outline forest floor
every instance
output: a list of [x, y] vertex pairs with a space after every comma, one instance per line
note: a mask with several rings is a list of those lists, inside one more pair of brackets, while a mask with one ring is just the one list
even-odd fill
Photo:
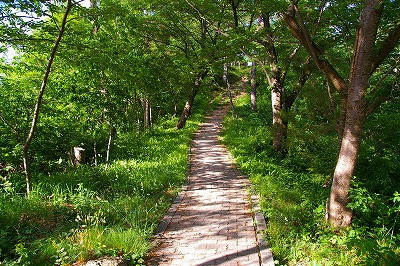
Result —
[[228, 151], [219, 141], [218, 136], [220, 132], [223, 119], [228, 109], [225, 105], [214, 111], [211, 116], [206, 117], [205, 121], [194, 136], [191, 152], [188, 182], [167, 215], [157, 240], [158, 244], [153, 253], [149, 265], [259, 265], [264, 259], [264, 265], [268, 262], [272, 262], [272, 254], [259, 243], [253, 220], [253, 212], [249, 197], [248, 189], [250, 182], [233, 164]]

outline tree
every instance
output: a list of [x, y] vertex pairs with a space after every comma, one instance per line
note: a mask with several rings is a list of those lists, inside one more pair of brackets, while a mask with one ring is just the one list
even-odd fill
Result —
[[39, 119], [40, 110], [44, 93], [47, 85], [50, 74], [51, 68], [58, 48], [64, 33], [67, 22], [67, 18], [73, 4], [71, 0], [68, 0], [64, 13], [58, 34], [57, 38], [55, 41], [49, 57], [42, 82], [40, 88], [37, 100], [35, 106], [32, 119], [31, 126], [22, 147], [23, 157], [23, 161], [25, 173], [26, 181], [26, 190], [28, 197], [31, 190], [31, 177], [32, 175], [30, 167], [29, 148], [33, 139], [37, 126]]
[[270, 8], [261, 5], [261, 13], [258, 18], [257, 29], [253, 38], [255, 42], [262, 45], [263, 51], [257, 54], [265, 57], [265, 60], [259, 58], [260, 65], [264, 66], [264, 71], [268, 84], [271, 89], [271, 103], [273, 118], [272, 133], [273, 131], [273, 147], [276, 152], [286, 153], [286, 143], [289, 121], [286, 117], [290, 111], [302, 88], [305, 84], [310, 74], [311, 68], [309, 59], [301, 59], [304, 63], [298, 73], [298, 79], [293, 87], [289, 85], [287, 73], [296, 61], [294, 59], [298, 55], [299, 47], [291, 45], [284, 44], [284, 40], [288, 37], [284, 34], [272, 33], [281, 28], [281, 21], [272, 18]]
[[[286, 74], [294, 56], [299, 48], [295, 48], [293, 53], [289, 53], [290, 57], [284, 57], [287, 64], [282, 72], [283, 62], [278, 62], [278, 56], [275, 42], [279, 37], [272, 34], [272, 29], [270, 21], [270, 15], [263, 4], [259, 3], [243, 1], [229, 1], [230, 7], [232, 12], [232, 16], [226, 18], [232, 23], [221, 24], [221, 21], [215, 22], [211, 19], [218, 15], [214, 13], [205, 12], [192, 2], [186, 1], [195, 11], [225, 39], [232, 44], [230, 50], [225, 50], [225, 56], [231, 56], [240, 52], [253, 60], [258, 62], [264, 69], [271, 91], [273, 115], [273, 146], [276, 152], [285, 152], [285, 143], [287, 136], [287, 129], [288, 121], [285, 117], [284, 111], [288, 112], [299, 94], [301, 88], [305, 83], [308, 77], [309, 71], [309, 59], [303, 72], [307, 74], [301, 74], [296, 86], [291, 94], [288, 87], [285, 91], [284, 84]], [[256, 45], [262, 45], [263, 51], [252, 56], [248, 51], [257, 48]], [[226, 8], [225, 3], [221, 3], [219, 10], [223, 10]], [[256, 26], [255, 34], [251, 36], [252, 26]], [[287, 55], [287, 50], [281, 53]], [[259, 23], [252, 23], [256, 20]]]
[[307, 29], [299, 8], [296, 3], [292, 2], [284, 16], [288, 28], [307, 50], [318, 67], [332, 83], [339, 92], [342, 104], [339, 126], [339, 155], [334, 174], [330, 196], [327, 205], [327, 219], [335, 226], [347, 226], [351, 224], [353, 213], [347, 206], [349, 199], [349, 191], [351, 182], [355, 169], [361, 141], [364, 123], [367, 113], [368, 106], [367, 95], [371, 77], [378, 67], [396, 46], [400, 37], [400, 24], [384, 26], [387, 36], [378, 48], [376, 44], [379, 35], [377, 34], [385, 4], [385, 0], [366, 0], [361, 12], [355, 38], [355, 42], [350, 70], [348, 84], [345, 80], [333, 66], [323, 55], [317, 44], [313, 42]]
[[[181, 97], [186, 97], [183, 109], [176, 127], [180, 129], [184, 127], [187, 119], [190, 115], [193, 103], [203, 81], [212, 68], [212, 64], [216, 62], [220, 56], [217, 48], [220, 44], [219, 36], [220, 34], [198, 11], [188, 6], [187, 1], [182, 0], [178, 1], [156, 1], [152, 2], [150, 15], [143, 30], [146, 39], [161, 49], [163, 49], [172, 57], [176, 68], [175, 71], [179, 69], [184, 81]], [[203, 3], [200, 9], [213, 11], [219, 5], [212, 3]], [[219, 19], [222, 22], [224, 11], [222, 10]]]

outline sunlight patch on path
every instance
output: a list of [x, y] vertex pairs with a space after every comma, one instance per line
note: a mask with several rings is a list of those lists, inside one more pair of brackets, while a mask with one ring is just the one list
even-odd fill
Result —
[[[154, 251], [150, 265], [261, 265], [261, 256], [253, 221], [253, 216], [246, 189], [251, 184], [232, 164], [228, 151], [219, 143], [218, 138], [223, 117], [226, 113], [226, 108], [215, 110], [212, 116], [207, 118], [206, 122], [202, 124], [194, 137], [191, 158], [191, 164], [188, 184], [186, 185], [182, 194], [179, 198], [180, 202], [174, 208], [165, 230], [159, 237], [159, 244]], [[273, 265], [271, 254], [269, 264]]]

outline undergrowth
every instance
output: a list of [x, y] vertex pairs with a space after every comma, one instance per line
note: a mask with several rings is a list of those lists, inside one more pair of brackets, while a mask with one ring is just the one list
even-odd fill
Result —
[[24, 186], [22, 173], [15, 172], [6, 178], [2, 176], [0, 192], [0, 265], [70, 265], [75, 262], [82, 262], [106, 255], [122, 256], [133, 264], [142, 264], [151, 246], [151, 237], [159, 221], [164, 215], [186, 178], [187, 159], [190, 142], [193, 134], [209, 106], [210, 96], [199, 95], [194, 106], [194, 111], [183, 130], [177, 131], [175, 127], [178, 118], [161, 120], [155, 126], [153, 132], [140, 133], [132, 132], [118, 135], [111, 156], [114, 160], [106, 170], [104, 166], [82, 165], [76, 169], [68, 168], [63, 172], [47, 174], [35, 174], [31, 195], [28, 199], [23, 194]]
[[239, 97], [235, 104], [238, 119], [227, 116], [224, 123], [223, 142], [227, 145], [240, 167], [249, 177], [259, 194], [261, 207], [267, 222], [266, 238], [272, 249], [276, 263], [282, 265], [398, 265], [400, 261], [400, 238], [399, 234], [400, 190], [399, 180], [400, 160], [400, 138], [398, 131], [400, 116], [396, 110], [396, 106], [384, 106], [385, 110], [370, 117], [367, 123], [358, 165], [351, 192], [351, 207], [355, 214], [353, 225], [346, 229], [335, 229], [327, 225], [324, 219], [326, 201], [329, 195], [332, 175], [336, 161], [337, 138], [335, 128], [326, 123], [319, 123], [308, 119], [307, 115], [301, 116], [301, 110], [290, 120], [287, 147], [288, 153], [284, 156], [275, 154], [272, 147], [270, 99], [268, 95], [260, 94], [258, 100], [258, 112], [251, 112], [249, 96]]

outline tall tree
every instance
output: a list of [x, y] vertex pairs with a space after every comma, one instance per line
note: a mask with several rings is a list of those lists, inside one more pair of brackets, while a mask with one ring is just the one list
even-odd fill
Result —
[[339, 136], [340, 150], [334, 174], [331, 191], [326, 210], [327, 218], [334, 226], [347, 226], [351, 224], [353, 213], [347, 206], [349, 199], [349, 191], [351, 182], [355, 169], [361, 141], [364, 123], [368, 110], [367, 90], [370, 85], [371, 77], [378, 67], [396, 46], [400, 37], [400, 23], [391, 26], [385, 25], [386, 36], [380, 46], [376, 45], [378, 38], [378, 30], [386, 0], [366, 0], [362, 8], [356, 33], [348, 84], [329, 61], [325, 58], [317, 44], [313, 42], [298, 6], [293, 1], [284, 17], [288, 28], [307, 50], [318, 67], [332, 83], [339, 92], [342, 104], [339, 126]]
[[39, 119], [40, 110], [44, 93], [47, 85], [50, 74], [51, 68], [58, 48], [64, 33], [67, 22], [68, 15], [72, 6], [72, 0], [68, 0], [67, 4], [61, 24], [59, 32], [49, 57], [45, 72], [39, 92], [34, 111], [30, 130], [24, 144], [22, 148], [23, 154], [23, 160], [26, 178], [26, 182], [27, 194], [29, 196], [31, 189], [31, 173], [29, 155], [29, 148], [34, 136]]
[[[289, 86], [287, 73], [294, 63], [294, 59], [298, 53], [299, 47], [291, 45], [282, 45], [285, 35], [274, 34], [275, 28], [272, 27], [271, 21], [273, 21], [272, 14], [270, 8], [262, 7], [260, 15], [258, 19], [257, 28], [254, 40], [263, 46], [264, 51], [259, 55], [265, 56], [265, 60], [259, 60], [260, 64], [265, 68], [264, 72], [269, 86], [271, 89], [271, 103], [273, 118], [272, 133], [273, 131], [273, 147], [276, 152], [286, 152], [286, 143], [288, 128], [288, 122], [287, 115], [290, 111], [301, 90], [308, 78], [311, 69], [309, 59], [301, 60], [305, 62], [301, 66], [299, 76], [295, 86]], [[280, 21], [275, 20], [276, 27], [280, 28]], [[284, 48], [278, 47], [283, 46]]]

